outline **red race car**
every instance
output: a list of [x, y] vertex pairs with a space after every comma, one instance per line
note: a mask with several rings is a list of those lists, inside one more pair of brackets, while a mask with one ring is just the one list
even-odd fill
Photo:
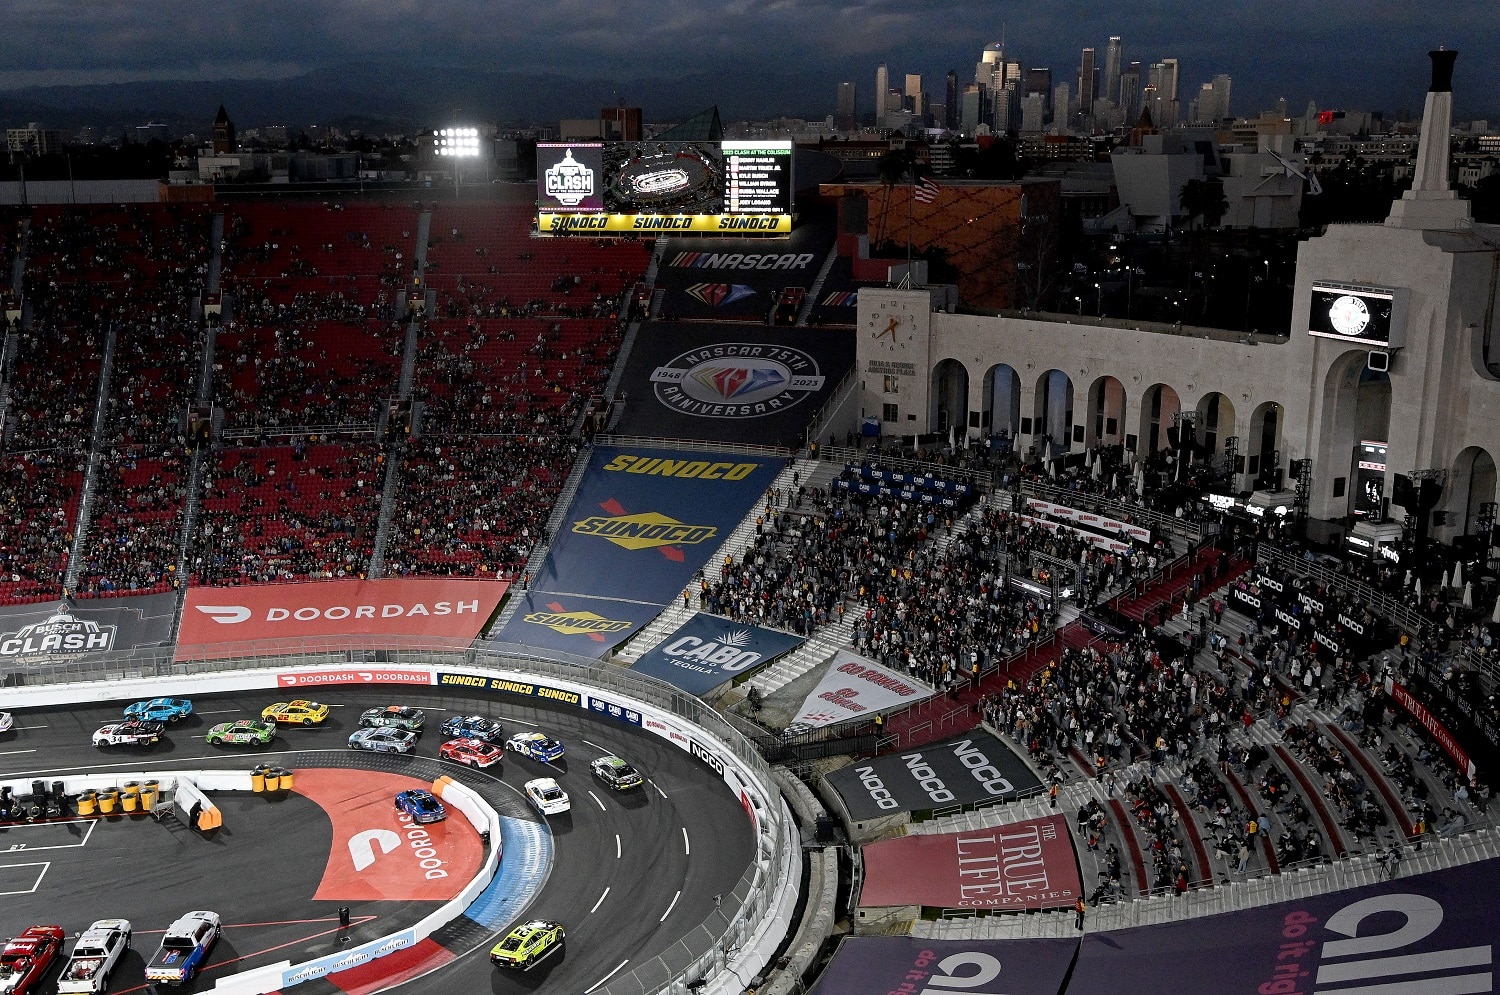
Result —
[[0, 991], [9, 995], [23, 995], [39, 988], [39, 982], [59, 956], [65, 934], [62, 926], [31, 926], [19, 936], [9, 941], [0, 952]]
[[448, 760], [476, 768], [486, 768], [500, 762], [504, 751], [499, 747], [476, 738], [461, 738], [447, 741], [440, 746], [438, 753], [440, 759]]

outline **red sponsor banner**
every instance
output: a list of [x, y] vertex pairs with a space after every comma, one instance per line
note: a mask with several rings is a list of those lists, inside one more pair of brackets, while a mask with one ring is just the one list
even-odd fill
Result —
[[484, 857], [484, 846], [472, 824], [456, 813], [441, 821], [419, 826], [391, 804], [398, 791], [431, 786], [429, 782], [401, 775], [367, 770], [314, 768], [295, 771], [294, 791], [315, 801], [329, 816], [332, 823], [332, 847], [315, 899], [321, 901], [447, 901], [455, 898], [479, 871]]
[[220, 588], [200, 587], [189, 588], [178, 636], [178, 658], [212, 656], [201, 648], [250, 641], [284, 641], [306, 648], [306, 639], [349, 636], [439, 637], [465, 641], [476, 637], [507, 590], [507, 582], [490, 580], [393, 578]]
[[859, 902], [861, 907], [914, 905], [940, 908], [1041, 909], [1071, 906], [1081, 892], [1077, 863], [1065, 816], [1058, 815], [993, 827], [948, 834], [907, 836], [872, 844], [863, 848], [864, 883]]
[[278, 687], [308, 687], [368, 684], [429, 685], [435, 683], [432, 671], [405, 668], [371, 667], [367, 668], [342, 668], [278, 673], [277, 677]]
[[1466, 751], [1439, 719], [1435, 716], [1401, 684], [1388, 677], [1385, 681], [1386, 692], [1421, 725], [1433, 737], [1467, 777], [1473, 778], [1477, 771]]

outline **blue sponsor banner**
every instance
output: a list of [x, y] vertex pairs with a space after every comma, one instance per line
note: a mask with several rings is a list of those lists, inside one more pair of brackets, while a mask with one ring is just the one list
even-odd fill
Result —
[[593, 453], [590, 465], [547, 557], [530, 583], [533, 590], [644, 602], [662, 606], [681, 596], [695, 575], [762, 498], [783, 465], [781, 459], [663, 449], [601, 447]]
[[591, 712], [639, 727], [642, 723], [641, 713], [634, 707], [626, 706], [589, 694], [587, 698], [587, 706]]
[[700, 613], [695, 615], [662, 642], [639, 659], [632, 669], [665, 681], [690, 694], [701, 696], [714, 688], [760, 667], [804, 642], [804, 638], [793, 634], [755, 626], [737, 624], [716, 615]]
[[521, 593], [521, 602], [505, 627], [492, 637], [497, 641], [558, 650], [585, 657], [601, 657], [637, 632], [661, 612], [660, 605], [552, 593], [533, 589]]

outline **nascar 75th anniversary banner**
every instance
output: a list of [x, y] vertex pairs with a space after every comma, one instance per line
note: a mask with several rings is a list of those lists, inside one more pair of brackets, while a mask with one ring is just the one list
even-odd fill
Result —
[[772, 629], [735, 623], [716, 615], [698, 613], [638, 660], [632, 669], [665, 681], [690, 694], [701, 696], [716, 687], [753, 672], [804, 642], [804, 637]]
[[1071, 967], [1078, 945], [1077, 938], [990, 940], [979, 939], [939, 940], [902, 936], [852, 936], [845, 938], [812, 990], [812, 995], [957, 995], [968, 993], [975, 995], [1057, 995]]
[[831, 725], [853, 718], [872, 718], [876, 714], [899, 706], [903, 707], [934, 695], [934, 690], [913, 678], [895, 672], [848, 650], [840, 650], [830, 662], [816, 688], [807, 696], [797, 716], [789, 726], [789, 730], [803, 730]]

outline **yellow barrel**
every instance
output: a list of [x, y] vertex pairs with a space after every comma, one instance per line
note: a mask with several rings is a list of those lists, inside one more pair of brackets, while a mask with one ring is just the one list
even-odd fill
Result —
[[160, 789], [159, 780], [149, 780], [142, 785], [140, 791], [140, 807], [143, 812], [150, 812], [155, 805]]
[[97, 795], [95, 791], [89, 790], [80, 793], [77, 800], [77, 808], [79, 816], [81, 817], [94, 815], [97, 807]]
[[251, 774], [251, 783], [252, 791], [256, 793], [263, 793], [266, 789], [266, 775], [268, 768], [263, 764], [252, 769]]
[[280, 789], [280, 777], [278, 768], [270, 768], [265, 773], [263, 777], [264, 785], [264, 790], [268, 792], [275, 791]]
[[137, 791], [129, 790], [121, 793], [119, 800], [122, 811], [126, 813], [132, 813], [136, 811], [139, 803], [139, 795]]
[[294, 780], [293, 773], [290, 769], [284, 768], [278, 768], [280, 790], [287, 791], [292, 789]]
[[114, 789], [108, 789], [99, 793], [97, 797], [98, 806], [100, 813], [107, 815], [114, 814], [118, 800], [118, 792]]

